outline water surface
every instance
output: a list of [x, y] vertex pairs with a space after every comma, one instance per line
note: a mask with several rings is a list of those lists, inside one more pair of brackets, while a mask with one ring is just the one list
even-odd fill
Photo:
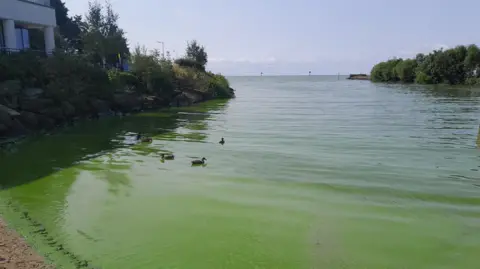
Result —
[[[12, 152], [0, 156], [0, 212], [49, 258], [67, 268], [73, 268], [72, 259], [49, 246], [44, 235], [39, 235], [23, 213], [42, 225], [56, 242], [93, 266], [106, 269], [195, 268], [202, 269], [225, 268], [239, 269], [252, 268], [333, 268], [433, 268], [477, 268], [480, 248], [480, 150], [476, 144], [480, 119], [480, 94], [475, 91], [413, 86], [374, 84], [364, 81], [338, 81], [336, 77], [235, 77], [229, 79], [237, 92], [237, 99], [205, 103], [198, 106], [83, 123], [54, 135], [29, 139]], [[136, 131], [151, 135], [154, 140], [152, 144], [132, 144]], [[205, 167], [190, 167], [190, 160], [203, 157], [208, 159]], [[174, 153], [175, 161], [160, 162], [160, 153]], [[217, 144], [222, 136], [227, 140], [224, 146]]]

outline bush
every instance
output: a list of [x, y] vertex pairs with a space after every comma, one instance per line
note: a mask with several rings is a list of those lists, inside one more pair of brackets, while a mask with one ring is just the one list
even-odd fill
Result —
[[465, 82], [466, 85], [475, 86], [479, 86], [480, 84], [480, 78], [474, 77], [469, 77], [471, 78], [467, 78]]
[[124, 72], [114, 69], [108, 71], [108, 74], [109, 80], [112, 85], [116, 90], [128, 88], [126, 89], [134, 89], [139, 87], [140, 86], [140, 82], [137, 76], [129, 72]]
[[110, 98], [113, 93], [113, 89], [106, 71], [99, 67], [90, 63], [85, 57], [73, 55], [60, 54], [53, 57], [48, 57], [45, 61], [46, 83], [45, 91], [46, 95], [58, 100], [63, 100], [73, 96], [82, 95], [101, 98]]
[[14, 53], [7, 55], [0, 55], [0, 81], [13, 80], [19, 80], [23, 87], [40, 87], [44, 86], [45, 82], [44, 63], [45, 59], [44, 59], [37, 53], [29, 51], [23, 51], [25, 52]]
[[216, 75], [210, 76], [208, 87], [208, 91], [212, 93], [214, 97], [224, 98], [228, 98], [233, 97], [233, 92], [231, 89], [228, 81], [223, 75], [219, 74], [214, 74]]
[[433, 82], [432, 77], [421, 71], [420, 71], [416, 73], [416, 75], [415, 82], [421, 84], [432, 84]]
[[175, 64], [176, 64], [182, 67], [187, 67], [196, 69], [201, 71], [205, 71], [205, 66], [193, 59], [184, 58], [180, 58], [175, 60]]

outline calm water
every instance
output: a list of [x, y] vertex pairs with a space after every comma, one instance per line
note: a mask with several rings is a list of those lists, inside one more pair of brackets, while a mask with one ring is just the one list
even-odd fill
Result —
[[[73, 268], [72, 259], [49, 246], [45, 235], [35, 234], [30, 220], [21, 217], [23, 211], [43, 225], [51, 237], [72, 253], [96, 267], [107, 269], [195, 268], [202, 269], [231, 268], [309, 269], [314, 268], [399, 268], [448, 268], [477, 269], [479, 265], [480, 241], [480, 150], [476, 144], [480, 118], [480, 93], [409, 86], [374, 85], [369, 82], [339, 80], [335, 77], [239, 77], [230, 79], [238, 97], [234, 100], [206, 103], [197, 107], [88, 122], [54, 135], [31, 139], [9, 154], [0, 156], [0, 181], [4, 189], [0, 194], [0, 212], [49, 258], [67, 268]], [[141, 131], [154, 137], [153, 144], [131, 145], [133, 133]], [[190, 167], [193, 157], [207, 157], [208, 166]], [[172, 151], [177, 158], [173, 161], [160, 162], [159, 154]], [[223, 147], [217, 143], [222, 136], [227, 140]]]

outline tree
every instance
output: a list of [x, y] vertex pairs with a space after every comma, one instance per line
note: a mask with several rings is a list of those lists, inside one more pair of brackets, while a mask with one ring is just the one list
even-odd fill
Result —
[[193, 40], [187, 43], [186, 54], [186, 58], [191, 60], [195, 60], [197, 62], [201, 65], [205, 67], [205, 66], [208, 61], [208, 56], [205, 50], [204, 46], [200, 46], [196, 40]]
[[58, 29], [59, 33], [64, 40], [64, 42], [59, 42], [67, 47], [64, 49], [70, 49], [77, 50], [81, 49], [80, 34], [81, 33], [80, 28], [81, 16], [77, 16], [71, 17], [68, 16], [68, 9], [65, 4], [62, 0], [51, 0], [51, 4], [55, 11]]
[[374, 66], [371, 72], [371, 77], [372, 81], [377, 82], [395, 82], [399, 80], [395, 67], [397, 66], [397, 64], [403, 61], [402, 59], [398, 59], [394, 58], [385, 62], [382, 62]]
[[407, 59], [398, 63], [395, 67], [395, 72], [397, 75], [400, 81], [407, 83], [411, 83], [415, 81], [415, 70], [417, 66], [417, 61], [413, 59]]
[[480, 65], [480, 50], [475, 44], [468, 46], [466, 56], [464, 62], [465, 69], [467, 77], [480, 77], [480, 71], [479, 73]]
[[89, 2], [89, 9], [82, 22], [81, 26], [83, 46], [85, 53], [89, 54], [92, 60], [98, 63], [104, 62], [107, 64], [113, 65], [118, 62], [118, 56], [119, 54], [124, 57], [129, 55], [129, 50], [124, 31], [118, 25], [118, 21], [119, 15], [113, 11], [113, 9], [110, 3], [106, 2], [105, 6], [101, 5], [97, 0], [93, 2]]
[[433, 51], [427, 55], [420, 53], [413, 59], [394, 59], [384, 62], [380, 62], [372, 68], [371, 75], [372, 82], [390, 82], [394, 81], [413, 82], [424, 84], [434, 84], [447, 83], [452, 85], [463, 84], [477, 85], [480, 84], [480, 49], [475, 45], [464, 46], [460, 45], [453, 48], [445, 50], [442, 49]]

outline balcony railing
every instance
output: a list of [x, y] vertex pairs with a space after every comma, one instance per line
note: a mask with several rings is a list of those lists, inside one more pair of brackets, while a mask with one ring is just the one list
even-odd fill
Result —
[[20, 0], [23, 1], [30, 2], [36, 4], [46, 6], [51, 6], [50, 0]]

